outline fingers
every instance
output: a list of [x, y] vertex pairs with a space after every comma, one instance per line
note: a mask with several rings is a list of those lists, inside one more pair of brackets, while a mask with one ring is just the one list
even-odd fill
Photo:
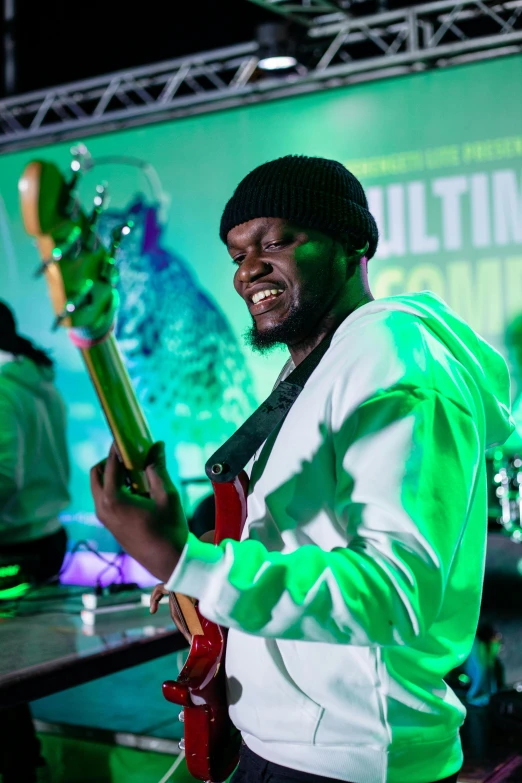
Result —
[[91, 490], [95, 503], [97, 503], [103, 491], [103, 476], [105, 468], [106, 458], [92, 467], [90, 471], [90, 480]]
[[125, 485], [125, 480], [124, 469], [118, 458], [114, 443], [111, 447], [108, 457], [92, 467], [90, 473], [90, 483], [96, 511], [98, 517], [102, 522], [106, 515], [105, 513], [109, 504], [119, 497], [121, 488]]
[[164, 584], [159, 584], [155, 586], [152, 592], [150, 600], [150, 613], [154, 614], [157, 612], [159, 604], [163, 596], [168, 594], [168, 590], [166, 589]]
[[215, 535], [215, 530], [210, 530], [212, 531], [207, 531], [201, 535], [199, 540], [205, 543], [214, 543]]
[[152, 446], [147, 457], [145, 472], [149, 483], [151, 496], [156, 500], [160, 500], [164, 494], [177, 494], [177, 490], [169, 475], [166, 467], [165, 450], [165, 442], [159, 441]]
[[124, 468], [119, 458], [114, 441], [110, 449], [108, 457], [106, 461], [103, 477], [103, 485], [107, 496], [112, 497], [116, 497], [121, 489], [125, 484]]

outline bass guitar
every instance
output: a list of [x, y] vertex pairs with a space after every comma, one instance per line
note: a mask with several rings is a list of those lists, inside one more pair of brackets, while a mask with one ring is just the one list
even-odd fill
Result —
[[[73, 343], [79, 349], [99, 399], [127, 474], [129, 491], [144, 494], [148, 491], [144, 468], [153, 439], [126, 369], [114, 335], [114, 322], [118, 306], [116, 257], [119, 244], [132, 227], [129, 222], [115, 231], [111, 248], [105, 248], [96, 233], [96, 221], [103, 208], [105, 193], [104, 186], [97, 186], [92, 211], [88, 214], [82, 209], [75, 190], [82, 168], [77, 158], [71, 165], [72, 173], [68, 181], [53, 163], [37, 160], [28, 164], [19, 182], [22, 215], [26, 231], [36, 239], [41, 261], [37, 273], [45, 276], [56, 317], [54, 327], [65, 326]], [[240, 735], [229, 719], [226, 697], [224, 661], [227, 631], [204, 618], [191, 598], [171, 593], [171, 609], [190, 644], [186, 662], [177, 679], [163, 683], [163, 695], [168, 700], [183, 707], [180, 717], [184, 724], [184, 739], [179, 745], [185, 752], [187, 769], [196, 779], [219, 783], [231, 774], [239, 759]], [[247, 475], [243, 472], [230, 481], [212, 483], [216, 499], [215, 545], [227, 538], [239, 540], [246, 515]]]

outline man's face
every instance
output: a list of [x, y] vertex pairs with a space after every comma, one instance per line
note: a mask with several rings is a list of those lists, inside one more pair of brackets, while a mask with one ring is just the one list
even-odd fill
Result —
[[327, 313], [340, 292], [346, 280], [346, 260], [340, 243], [319, 231], [300, 227], [280, 218], [256, 218], [231, 229], [227, 237], [227, 248], [237, 268], [234, 277], [234, 286], [247, 305], [254, 322], [247, 338], [254, 349], [262, 351], [283, 342], [290, 346], [311, 339], [319, 322]]

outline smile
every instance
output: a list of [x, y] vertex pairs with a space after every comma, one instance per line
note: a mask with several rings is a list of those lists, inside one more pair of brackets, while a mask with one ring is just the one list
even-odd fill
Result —
[[275, 288], [273, 289], [268, 289], [259, 291], [254, 294], [251, 298], [252, 303], [255, 304], [259, 303], [262, 300], [271, 298], [275, 298], [281, 294], [284, 290]]
[[250, 311], [252, 315], [258, 315], [272, 309], [278, 302], [283, 292], [283, 289], [265, 289], [267, 290], [258, 291], [250, 297], [251, 303], [249, 306]]

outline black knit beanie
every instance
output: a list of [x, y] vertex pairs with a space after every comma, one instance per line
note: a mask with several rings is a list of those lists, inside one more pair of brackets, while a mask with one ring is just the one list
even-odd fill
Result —
[[354, 249], [363, 248], [367, 241], [369, 246], [365, 255], [369, 260], [375, 253], [378, 241], [378, 230], [374, 219], [368, 209], [368, 203], [363, 189], [358, 179], [340, 163], [329, 159], [294, 155], [289, 155], [261, 165], [248, 174], [240, 183], [226, 206], [221, 219], [220, 236], [225, 243], [229, 231], [236, 226], [255, 218], [266, 217], [282, 218], [307, 228], [315, 228], [337, 239], [347, 240]]

